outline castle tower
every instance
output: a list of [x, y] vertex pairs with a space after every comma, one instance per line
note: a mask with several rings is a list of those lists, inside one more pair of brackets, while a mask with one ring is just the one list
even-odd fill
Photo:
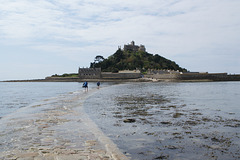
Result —
[[132, 46], [135, 46], [135, 42], [133, 40], [131, 43]]
[[132, 43], [125, 45], [124, 46], [123, 50], [126, 51], [130, 51], [134, 52], [141, 51], [146, 52], [146, 49], [144, 45], [139, 45], [141, 46], [135, 45], [135, 42], [133, 41], [130, 42]]
[[144, 45], [140, 45], [139, 47], [139, 51], [147, 52], [146, 51], [146, 49]]

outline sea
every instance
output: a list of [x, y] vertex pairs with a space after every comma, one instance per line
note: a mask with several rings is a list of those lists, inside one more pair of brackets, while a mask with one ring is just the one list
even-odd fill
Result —
[[[84, 110], [97, 125], [118, 147], [129, 159], [138, 159], [142, 160], [149, 159], [240, 159], [240, 82], [154, 82], [102, 83], [98, 90], [95, 83], [89, 82], [89, 95], [84, 101], [83, 106]], [[62, 97], [66, 98], [74, 93], [79, 95], [87, 93], [82, 87], [82, 83], [71, 82], [0, 82], [0, 124], [4, 122], [4, 117], [12, 116], [22, 113], [18, 111], [36, 104], [44, 104], [46, 99], [53, 99], [61, 101]], [[6, 145], [1, 142], [0, 146]]]

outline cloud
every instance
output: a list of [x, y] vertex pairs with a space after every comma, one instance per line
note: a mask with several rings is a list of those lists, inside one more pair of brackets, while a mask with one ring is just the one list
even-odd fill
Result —
[[[150, 53], [157, 53], [181, 63], [191, 69], [195, 65], [202, 66], [198, 59], [203, 60], [208, 54], [212, 60], [220, 54], [228, 53], [229, 57], [222, 57], [232, 59], [239, 53], [240, 29], [240, 13], [239, 9], [240, 1], [234, 0], [204, 0], [200, 1], [182, 0], [167, 1], [163, 0], [137, 0], [133, 1], [113, 0], [63, 0], [59, 1], [55, 0], [44, 0], [38, 1], [23, 0], [19, 1], [1, 1], [0, 6], [0, 45], [11, 46], [20, 45], [58, 56], [62, 56], [71, 61], [77, 61], [82, 64], [86, 64], [84, 61], [94, 58], [97, 54], [101, 53], [106, 57], [115, 52], [118, 46], [128, 43], [132, 40], [145, 45]], [[216, 70], [219, 71], [221, 63], [215, 62]], [[199, 62], [194, 64], [189, 61], [194, 61]], [[199, 58], [194, 60], [194, 56]], [[80, 59], [84, 56], [84, 60]], [[229, 63], [233, 61], [229, 60]]]

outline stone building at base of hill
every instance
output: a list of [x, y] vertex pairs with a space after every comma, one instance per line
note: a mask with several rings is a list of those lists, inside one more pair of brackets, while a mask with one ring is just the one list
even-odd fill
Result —
[[79, 78], [84, 79], [100, 79], [101, 77], [101, 68], [79, 68], [78, 73]]
[[140, 71], [120, 71], [119, 73], [105, 72], [101, 72], [101, 68], [79, 68], [78, 74], [80, 79], [134, 79], [142, 77]]

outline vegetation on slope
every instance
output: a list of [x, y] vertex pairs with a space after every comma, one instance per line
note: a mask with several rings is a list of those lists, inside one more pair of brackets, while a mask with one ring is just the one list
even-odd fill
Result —
[[73, 73], [67, 74], [69, 73], [65, 73], [61, 75], [57, 75], [57, 74], [50, 76], [53, 77], [58, 77], [71, 78], [78, 77], [78, 73]]
[[95, 57], [95, 62], [91, 63], [90, 68], [101, 68], [103, 72], [104, 71], [109, 72], [117, 72], [120, 70], [131, 70], [138, 69], [142, 71], [140, 72], [144, 72], [149, 69], [161, 69], [178, 70], [182, 72], [188, 71], [184, 68], [178, 67], [180, 66], [173, 61], [167, 59], [157, 54], [154, 55], [146, 52], [140, 51], [137, 52], [123, 51], [119, 48], [115, 53], [106, 59], [100, 55]]

